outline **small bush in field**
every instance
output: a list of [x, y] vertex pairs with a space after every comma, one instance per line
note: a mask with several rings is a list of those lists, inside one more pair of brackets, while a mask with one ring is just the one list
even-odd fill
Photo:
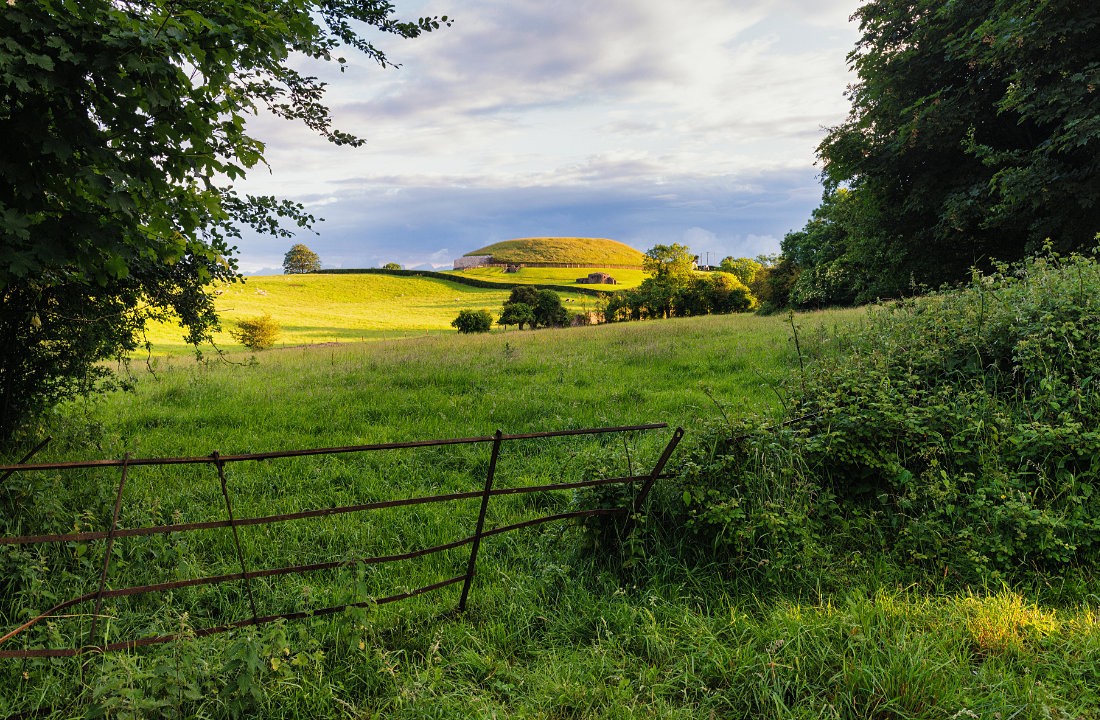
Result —
[[452, 321], [451, 325], [458, 330], [459, 333], [485, 333], [490, 331], [493, 320], [492, 315], [486, 310], [467, 310], [460, 311], [459, 315]]
[[237, 328], [229, 331], [230, 335], [239, 343], [252, 350], [262, 350], [272, 347], [277, 340], [281, 329], [278, 323], [266, 312], [264, 315], [237, 321]]

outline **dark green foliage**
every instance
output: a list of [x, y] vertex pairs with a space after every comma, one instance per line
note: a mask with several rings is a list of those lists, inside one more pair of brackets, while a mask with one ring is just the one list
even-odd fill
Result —
[[478, 333], [486, 333], [490, 331], [493, 321], [492, 316], [487, 310], [474, 310], [466, 309], [460, 311], [459, 315], [452, 321], [451, 325], [463, 334]]
[[560, 296], [552, 290], [542, 289], [537, 291], [533, 308], [535, 326], [550, 327], [561, 327], [568, 324], [568, 313], [562, 305]]
[[534, 326], [535, 320], [534, 312], [530, 305], [522, 302], [508, 302], [503, 306], [503, 310], [501, 316], [497, 322], [503, 326], [517, 325], [521, 331], [526, 323]]
[[1022, 578], [1036, 572], [1054, 575], [1094, 565], [1100, 558], [1100, 392], [1095, 379], [1100, 363], [1100, 267], [1094, 259], [1048, 255], [1017, 266], [998, 265], [995, 273], [975, 276], [969, 288], [874, 309], [860, 330], [811, 345], [820, 355], [792, 385], [786, 424], [770, 426], [763, 421], [743, 420], [704, 439], [681, 470], [678, 497], [670, 495], [656, 512], [672, 527], [687, 526], [695, 549], [735, 570], [757, 572], [773, 579], [794, 572], [812, 576], [823, 568], [873, 556], [968, 582], [1000, 577]]
[[559, 295], [551, 290], [530, 285], [520, 285], [513, 288], [508, 299], [504, 304], [499, 324], [506, 326], [516, 324], [522, 330], [524, 324], [529, 324], [532, 329], [540, 327], [561, 327], [569, 324], [569, 314], [563, 306]]
[[606, 321], [611, 322], [631, 320], [694, 316], [748, 311], [756, 307], [757, 303], [750, 291], [735, 275], [724, 272], [702, 274], [693, 273], [678, 279], [672, 276], [648, 278], [636, 288], [620, 291], [610, 296], [603, 310]]
[[93, 1], [76, 3], [15, 2], [4, 5], [0, 23], [0, 135], [5, 143], [0, 165], [0, 348], [0, 438], [9, 437], [29, 416], [59, 400], [103, 386], [109, 379], [100, 361], [132, 352], [147, 321], [175, 313], [193, 343], [209, 339], [217, 321], [206, 285], [238, 278], [231, 244], [243, 226], [286, 237], [281, 220], [304, 227], [314, 219], [300, 205], [272, 198], [239, 195], [231, 184], [263, 160], [263, 145], [245, 131], [245, 117], [262, 107], [283, 118], [300, 121], [336, 144], [360, 144], [358, 139], [332, 128], [321, 81], [298, 72], [287, 61], [291, 56], [341, 62], [332, 52], [342, 45], [352, 46], [385, 66], [387, 57], [357, 34], [353, 22], [407, 38], [438, 27], [438, 19], [398, 22], [389, 3], [299, 0], [267, 6], [231, 1], [213, 4]]
[[[819, 148], [827, 191], [825, 203], [804, 230], [784, 241], [804, 274], [792, 289], [792, 302], [803, 307], [909, 294], [911, 286], [964, 281], [971, 266], [987, 268], [991, 258], [1014, 261], [1038, 250], [1046, 238], [1054, 238], [1059, 251], [1088, 247], [1100, 224], [1100, 5], [1072, 0], [981, 0], [969, 2], [873, 0], [855, 11], [863, 34], [849, 58], [860, 79], [850, 92], [851, 108], [847, 121], [831, 130]], [[849, 187], [853, 198], [839, 216], [832, 191]]]
[[284, 256], [283, 267], [285, 274], [296, 274], [316, 272], [321, 269], [321, 262], [319, 256], [306, 245], [299, 243], [292, 246]]
[[[854, 202], [850, 192], [842, 188], [825, 194], [821, 205], [813, 211], [811, 220], [799, 231], [788, 233], [782, 241], [782, 262], [787, 264], [783, 269], [777, 268], [772, 285], [776, 305], [807, 309], [850, 304], [855, 300], [858, 292], [874, 284], [866, 275], [869, 269], [859, 265], [847, 254], [851, 246], [851, 213]], [[790, 268], [799, 268], [796, 273], [790, 278]], [[786, 280], [791, 284], [781, 289]]]
[[231, 336], [239, 343], [250, 349], [257, 350], [262, 350], [272, 347], [275, 343], [281, 329], [279, 325], [269, 314], [265, 313], [261, 316], [237, 321], [237, 328], [229, 331]]

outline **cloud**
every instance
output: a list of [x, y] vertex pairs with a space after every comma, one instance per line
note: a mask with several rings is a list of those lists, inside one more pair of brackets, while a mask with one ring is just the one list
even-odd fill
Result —
[[[573, 186], [546, 185], [506, 188], [479, 185], [475, 177], [444, 185], [415, 185], [405, 179], [400, 193], [387, 193], [388, 186], [365, 180], [336, 194], [336, 201], [325, 207], [326, 221], [317, 227], [319, 235], [299, 238], [319, 254], [327, 267], [376, 267], [394, 261], [407, 267], [450, 266], [453, 259], [484, 245], [516, 237], [545, 236], [611, 237], [643, 251], [658, 243], [682, 242], [701, 255], [710, 251], [712, 258], [776, 252], [781, 235], [801, 224], [818, 201], [821, 193], [812, 171], [780, 171], [748, 178], [698, 178], [687, 176], [668, 178], [663, 185], [614, 183]], [[250, 255], [241, 262], [245, 268], [274, 265], [291, 241], [249, 237]]]
[[[699, 0], [677, 4], [644, 0], [606, 0], [568, 5], [532, 0], [488, 0], [459, 9], [454, 26], [409, 42], [381, 37], [377, 43], [404, 67], [385, 72], [352, 55], [348, 73], [315, 70], [331, 83], [329, 97], [338, 125], [369, 140], [363, 149], [336, 148], [294, 124], [261, 116], [251, 126], [266, 143], [271, 172], [254, 174], [243, 189], [302, 201], [327, 218], [315, 240], [325, 261], [346, 267], [385, 263], [437, 264], [443, 251], [457, 255], [492, 241], [524, 235], [554, 234], [616, 237], [643, 249], [658, 241], [679, 241], [689, 232], [697, 244], [775, 250], [783, 233], [802, 224], [820, 197], [812, 162], [823, 128], [840, 122], [848, 108], [842, 92], [851, 79], [844, 59], [857, 34], [848, 20], [859, 0]], [[250, 237], [242, 245], [242, 264], [277, 265], [281, 255], [269, 241]], [[413, 1], [398, 11], [415, 15], [456, 14], [443, 0]]]

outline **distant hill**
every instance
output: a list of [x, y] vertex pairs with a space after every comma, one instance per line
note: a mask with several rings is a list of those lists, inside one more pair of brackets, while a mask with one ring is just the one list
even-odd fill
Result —
[[501, 242], [467, 253], [466, 256], [492, 256], [494, 263], [574, 265], [585, 267], [607, 268], [620, 267], [641, 267], [644, 255], [637, 250], [622, 243], [604, 238], [559, 237], [521, 238]]

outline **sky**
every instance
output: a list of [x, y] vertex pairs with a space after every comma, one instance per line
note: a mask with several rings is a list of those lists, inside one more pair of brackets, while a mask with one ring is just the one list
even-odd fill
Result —
[[238, 245], [239, 266], [246, 273], [281, 272], [282, 256], [293, 242], [303, 242], [320, 255], [324, 268], [363, 268], [396, 262], [407, 268], [449, 269], [454, 259], [491, 243], [518, 237], [557, 236], [609, 237], [644, 251], [656, 244], [684, 243], [705, 261], [777, 252], [784, 233], [801, 228], [822, 196], [814, 152], [826, 129], [842, 121], [849, 107], [843, 92], [853, 80], [845, 58], [857, 39], [857, 27], [848, 20], [859, 0], [600, 0], [596, 2], [541, 0], [396, 0], [400, 16], [449, 15], [454, 25], [412, 40], [367, 34], [400, 68], [382, 68], [349, 50], [345, 73], [320, 63], [300, 68], [329, 82], [326, 98], [339, 128], [367, 139], [363, 148], [336, 147], [298, 124], [262, 115], [250, 120], [251, 133], [266, 143], [267, 168], [256, 168], [238, 190], [293, 199], [324, 220], [291, 240], [247, 234]]

